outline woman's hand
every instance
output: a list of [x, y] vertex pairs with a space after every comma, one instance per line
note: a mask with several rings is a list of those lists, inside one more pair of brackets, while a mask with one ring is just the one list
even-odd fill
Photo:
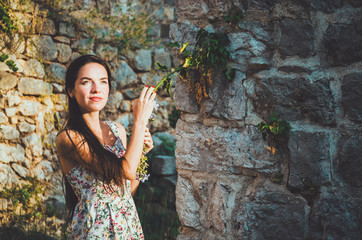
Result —
[[147, 124], [150, 117], [151, 116], [154, 104], [154, 100], [156, 96], [156, 94], [154, 91], [154, 87], [147, 87], [146, 85], [142, 91], [139, 98], [134, 104], [132, 108], [134, 114], [135, 122], [140, 121], [145, 123], [143, 124]]
[[154, 147], [152, 138], [148, 128], [146, 127], [144, 139], [144, 143], [146, 147], [146, 149], [144, 153], [146, 154]]

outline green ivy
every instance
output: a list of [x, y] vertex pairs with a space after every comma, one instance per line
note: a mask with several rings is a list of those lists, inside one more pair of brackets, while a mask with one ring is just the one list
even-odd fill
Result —
[[12, 34], [13, 32], [18, 30], [18, 27], [9, 13], [9, 7], [1, 1], [0, 2], [0, 31], [6, 34]]
[[9, 68], [11, 70], [15, 72], [17, 72], [19, 70], [14, 61], [12, 60], [6, 60], [10, 57], [6, 54], [2, 54], [0, 57], [0, 62], [5, 62], [6, 64]]
[[212, 85], [212, 77], [216, 71], [221, 71], [228, 80], [233, 80], [235, 73], [235, 69], [229, 68], [228, 65], [229, 53], [227, 49], [229, 44], [229, 40], [225, 34], [226, 33], [210, 33], [204, 29], [200, 29], [197, 34], [196, 39], [196, 43], [192, 51], [188, 51], [188, 43], [181, 44], [177, 42], [173, 42], [168, 44], [169, 47], [174, 47], [178, 49], [178, 53], [182, 59], [182, 63], [176, 69], [172, 71], [164, 65], [157, 63], [156, 64], [159, 70], [167, 74], [156, 87], [155, 91], [162, 85], [168, 92], [170, 95], [171, 81], [173, 79], [174, 75], [178, 73], [182, 79], [189, 79], [189, 71], [194, 70], [199, 73], [200, 78], [196, 79], [196, 83], [192, 86], [191, 90], [195, 92], [197, 101], [199, 102], [208, 96], [206, 90], [207, 84]]
[[265, 140], [270, 136], [272, 142], [272, 146], [269, 146], [268, 149], [272, 154], [275, 154], [276, 150], [275, 145], [276, 141], [279, 136], [284, 136], [288, 138], [289, 138], [290, 134], [290, 130], [291, 128], [289, 124], [285, 121], [278, 118], [278, 117], [274, 112], [273, 114], [268, 122], [264, 122], [264, 121], [260, 122], [257, 127], [258, 127], [259, 132], [261, 132], [264, 140]]

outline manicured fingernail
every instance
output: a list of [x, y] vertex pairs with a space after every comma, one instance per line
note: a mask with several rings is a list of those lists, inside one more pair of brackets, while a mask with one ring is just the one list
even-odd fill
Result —
[[145, 87], [147, 88], [149, 86], [146, 85]]
[[155, 86], [152, 86], [152, 88], [155, 88]]

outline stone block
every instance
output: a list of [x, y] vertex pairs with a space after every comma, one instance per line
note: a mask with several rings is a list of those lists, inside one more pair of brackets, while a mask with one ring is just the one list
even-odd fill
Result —
[[32, 169], [31, 170], [29, 174], [30, 176], [35, 177], [36, 175], [37, 179], [41, 180], [46, 180], [46, 181], [50, 180], [54, 171], [52, 167], [52, 166], [51, 162], [44, 160], [37, 165], [37, 166]]
[[118, 49], [107, 44], [101, 44], [97, 47], [96, 52], [96, 54], [106, 61], [113, 61], [113, 60], [118, 54]]
[[0, 188], [12, 186], [11, 185], [19, 184], [20, 183], [19, 179], [17, 175], [14, 171], [9, 165], [0, 163]]
[[85, 38], [81, 38], [83, 39], [76, 40], [71, 46], [72, 49], [83, 51], [87, 51], [88, 52], [93, 50], [94, 46], [94, 41], [91, 39]]
[[62, 65], [57, 63], [52, 63], [47, 67], [48, 77], [49, 79], [55, 82], [60, 83], [64, 83], [65, 79], [66, 70], [65, 66]]
[[175, 157], [171, 156], [170, 156], [157, 155], [152, 157], [152, 171], [154, 174], [161, 175], [173, 175], [177, 174], [176, 169], [176, 164]]
[[170, 33], [169, 31], [170, 40], [174, 42], [178, 42], [183, 44], [188, 42], [190, 45], [194, 45], [196, 42], [196, 36], [199, 29], [199, 28], [192, 24], [188, 23], [174, 23], [170, 25]]
[[237, 70], [234, 80], [227, 86], [225, 91], [221, 94], [221, 98], [217, 100], [216, 106], [213, 109], [212, 115], [216, 117], [222, 117], [229, 120], [241, 120], [245, 118], [246, 110], [247, 112], [246, 106], [247, 98], [245, 90], [241, 82], [245, 79], [245, 75], [238, 71]]
[[22, 95], [17, 91], [8, 91], [6, 95], [5, 95], [7, 99], [8, 105], [10, 107], [16, 106], [23, 100], [21, 99]]
[[335, 113], [336, 105], [330, 86], [330, 82], [327, 78], [321, 79], [316, 79], [314, 83], [312, 83], [306, 79], [302, 78], [269, 77], [260, 79], [257, 79], [255, 85], [255, 97], [253, 100], [253, 104], [257, 113], [261, 114], [265, 120], [269, 119], [270, 114], [272, 110], [282, 119], [289, 121], [310, 121], [318, 124], [329, 125], [335, 125]]
[[19, 125], [19, 131], [25, 133], [23, 132], [27, 133], [32, 132], [35, 130], [36, 126], [28, 123], [26, 122], [21, 122]]
[[45, 74], [43, 65], [37, 60], [35, 59], [31, 59], [27, 61], [26, 61], [23, 67], [24, 70], [24, 74], [27, 76], [41, 78], [43, 78]]
[[24, 149], [21, 145], [17, 144], [16, 146], [9, 145], [2, 143], [0, 145], [0, 161], [4, 163], [15, 162], [19, 163], [24, 162], [25, 158], [25, 153]]
[[256, 128], [252, 126], [247, 126], [244, 128], [225, 128], [218, 126], [206, 126], [196, 123], [188, 123], [178, 119], [176, 127], [176, 165], [178, 170], [186, 170], [206, 172], [228, 172], [236, 174], [240, 174], [249, 169], [258, 172], [266, 174], [272, 174], [280, 172], [284, 161], [286, 161], [286, 157], [281, 148], [278, 154], [272, 155], [266, 148], [266, 143]]
[[23, 116], [32, 116], [37, 115], [39, 111], [38, 112], [37, 102], [25, 100], [20, 104], [19, 105], [18, 109]]
[[0, 112], [0, 125], [2, 123], [6, 123], [8, 121], [8, 117], [2, 112]]
[[180, 79], [180, 77], [176, 77], [176, 86], [175, 93], [174, 95], [176, 108], [179, 110], [190, 113], [198, 113], [200, 108], [200, 107], [195, 97], [190, 90], [189, 84]]
[[68, 36], [69, 37], [74, 38], [76, 37], [75, 34], [72, 24], [63, 22], [61, 22], [59, 26], [59, 33], [62, 35]]
[[357, 132], [356, 134], [352, 135], [345, 135], [340, 138], [338, 146], [338, 156], [336, 160], [335, 166], [339, 176], [343, 179], [344, 183], [354, 187], [362, 187], [362, 177], [361, 173], [362, 169], [362, 151], [361, 147], [362, 141], [362, 134]]
[[309, 239], [315, 240], [324, 239], [359, 239], [362, 235], [362, 211], [361, 207], [362, 202], [361, 197], [346, 191], [346, 188], [336, 187], [327, 188], [323, 187], [320, 191], [320, 193], [314, 204], [310, 217], [310, 235]]
[[189, 180], [179, 175], [178, 180], [176, 187], [176, 209], [180, 219], [182, 225], [187, 227], [196, 229], [201, 230], [202, 228], [199, 217], [200, 215], [200, 204], [197, 202], [192, 193], [193, 191], [193, 186]]
[[149, 50], [141, 49], [136, 54], [134, 60], [134, 66], [136, 70], [143, 71], [149, 71], [151, 70], [152, 62], [152, 56], [150, 51]]
[[21, 92], [19, 93], [30, 95], [50, 95], [52, 92], [52, 85], [49, 83], [42, 80], [32, 79], [34, 78], [27, 78], [24, 77], [20, 78], [18, 89]]
[[281, 20], [280, 27], [281, 35], [279, 45], [279, 51], [282, 57], [297, 55], [301, 57], [307, 57], [313, 55], [315, 52], [315, 45], [314, 41], [315, 39], [313, 25], [308, 21], [297, 19], [286, 18]]
[[327, 1], [319, 0], [303, 0], [301, 1], [311, 7], [315, 10], [330, 13], [337, 9], [342, 7], [344, 4], [343, 5], [343, 0], [331, 0]]
[[9, 140], [14, 140], [18, 138], [19, 138], [20, 134], [18, 130], [15, 127], [6, 125], [0, 125], [0, 138], [3, 138]]
[[58, 56], [57, 58], [59, 62], [64, 63], [68, 62], [72, 54], [72, 51], [68, 44], [58, 43], [56, 43], [57, 50], [58, 52]]
[[301, 131], [293, 131], [290, 137], [288, 146], [290, 151], [290, 162], [289, 187], [301, 189], [304, 187], [316, 187], [331, 182], [331, 163], [329, 134], [321, 132], [310, 133]]
[[120, 62], [115, 71], [114, 72], [113, 77], [115, 80], [115, 82], [117, 90], [122, 90], [126, 87], [137, 83], [137, 76], [136, 74], [125, 61], [120, 61]]
[[56, 34], [56, 30], [54, 22], [52, 19], [44, 18], [46, 19], [42, 19], [39, 25], [40, 25], [38, 29], [40, 30], [42, 34], [48, 35], [52, 35]]
[[351, 121], [355, 122], [356, 123], [362, 123], [362, 103], [361, 105], [362, 99], [362, 73], [354, 73], [344, 76], [344, 77], [342, 81], [342, 87], [341, 85], [342, 93], [342, 104], [345, 116]]
[[108, 98], [107, 104], [105, 108], [105, 111], [116, 113], [117, 113], [121, 103], [123, 102], [123, 97], [122, 93], [118, 92], [114, 92], [116, 93], [111, 93]]
[[27, 50], [27, 54], [32, 57], [34, 58], [38, 58], [39, 56], [37, 55], [41, 54], [40, 55], [44, 61], [49, 61], [53, 60], [57, 58], [57, 50], [56, 45], [50, 36], [46, 35], [41, 35], [43, 36], [35, 36], [31, 38], [34, 42], [35, 46], [38, 46], [38, 51], [34, 46], [32, 40], [28, 40], [27, 46], [28, 46]]
[[18, 80], [17, 76], [13, 75], [13, 74], [1, 71], [0, 72], [0, 90], [6, 90], [4, 91], [14, 88], [17, 84]]
[[182, 0], [184, 1], [180, 0], [176, 1], [175, 8], [177, 9], [176, 14], [177, 18], [184, 19], [182, 18], [193, 19], [199, 19], [206, 16], [205, 15], [209, 12], [209, 9], [205, 1], [201, 0]]
[[35, 133], [33, 133], [29, 135], [23, 138], [22, 137], [22, 141], [26, 147], [27, 148], [31, 149], [32, 154], [35, 156], [42, 156], [43, 150], [41, 138]]
[[14, 171], [17, 173], [23, 178], [27, 177], [29, 172], [28, 169], [27, 169], [20, 165], [15, 163], [13, 163], [12, 165], [11, 163], [11, 167], [15, 170]]
[[[164, 65], [168, 68], [170, 68], [172, 64], [171, 62], [171, 58], [170, 54], [163, 49], [158, 49], [160, 50], [156, 50], [154, 54], [154, 62], [157, 63], [161, 63], [159, 64]], [[153, 67], [156, 69], [158, 69], [156, 65]]]
[[238, 192], [236, 196], [234, 213], [231, 218], [234, 226], [234, 239], [251, 239], [266, 240], [289, 239], [294, 239], [303, 240], [308, 238], [308, 220], [310, 208], [302, 197], [295, 196], [281, 186], [265, 182], [250, 186], [247, 195], [242, 191]]
[[335, 66], [346, 66], [351, 63], [361, 61], [362, 59], [362, 51], [359, 49], [362, 49], [362, 28], [360, 27], [362, 24], [362, 18], [360, 20], [343, 24], [330, 24], [327, 29], [324, 36], [323, 40], [327, 55], [327, 60], [330, 65]]

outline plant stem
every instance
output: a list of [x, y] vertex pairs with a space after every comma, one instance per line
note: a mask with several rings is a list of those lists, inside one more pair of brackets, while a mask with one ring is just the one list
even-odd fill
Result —
[[187, 69], [184, 67], [180, 67], [178, 68], [167, 75], [161, 80], [155, 88], [154, 90], [156, 93], [157, 89], [162, 85], [160, 84], [164, 84], [162, 83], [167, 80], [169, 77], [177, 72], [179, 72], [181, 70]]

